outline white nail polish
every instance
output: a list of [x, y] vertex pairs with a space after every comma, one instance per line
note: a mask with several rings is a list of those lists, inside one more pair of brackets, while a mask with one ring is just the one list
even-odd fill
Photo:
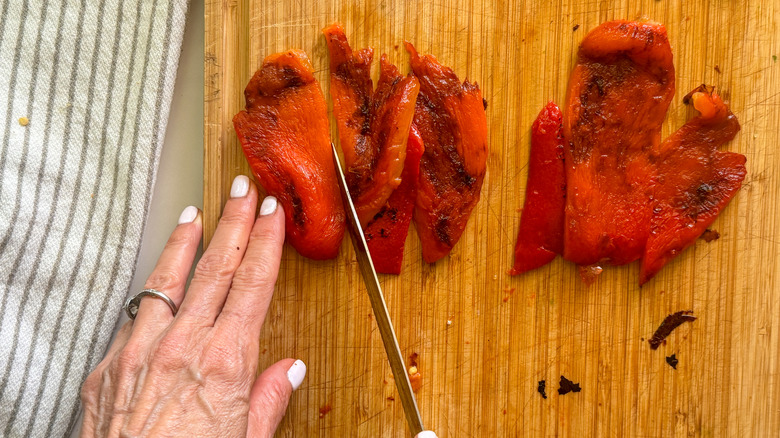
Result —
[[234, 178], [231, 188], [230, 195], [231, 198], [240, 198], [246, 196], [248, 192], [249, 188], [249, 178], [244, 175], [240, 175]]
[[296, 360], [293, 364], [288, 370], [286, 374], [287, 378], [291, 385], [294, 392], [300, 386], [305, 376], [307, 371], [306, 366], [302, 360]]
[[263, 201], [260, 208], [259, 215], [264, 216], [269, 215], [275, 212], [277, 208], [278, 202], [276, 198], [272, 196], [267, 196]]
[[181, 213], [178, 220], [178, 224], [182, 224], [191, 223], [196, 219], [199, 211], [196, 207], [192, 206], [187, 206]]
[[421, 432], [414, 437], [416, 438], [437, 438], [437, 435], [432, 431], [423, 431]]

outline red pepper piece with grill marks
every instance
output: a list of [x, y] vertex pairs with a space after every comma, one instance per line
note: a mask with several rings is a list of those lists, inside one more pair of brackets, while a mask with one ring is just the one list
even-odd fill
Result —
[[404, 246], [413, 214], [416, 197], [420, 162], [424, 149], [422, 141], [416, 129], [412, 128], [409, 135], [405, 161], [400, 185], [393, 191], [386, 204], [380, 211], [368, 224], [364, 233], [376, 272], [388, 274], [400, 274], [403, 258]]
[[486, 106], [478, 85], [467, 80], [461, 83], [451, 68], [443, 66], [431, 55], [420, 56], [409, 42], [404, 44], [411, 57], [411, 69], [420, 82], [420, 90], [417, 100], [413, 124], [418, 129], [425, 148], [421, 161], [418, 191], [414, 219], [421, 240], [423, 257], [426, 262], [432, 263], [447, 255], [461, 237], [473, 209], [477, 204], [486, 170], [486, 161], [488, 156]]
[[663, 25], [647, 22], [612, 21], [601, 24], [587, 35], [580, 46], [577, 63], [571, 75], [563, 123], [563, 134], [570, 144], [565, 149], [566, 183], [567, 187], [564, 228], [564, 258], [581, 265], [591, 265], [602, 261], [616, 265], [632, 262], [642, 256], [650, 231], [651, 207], [649, 191], [655, 168], [650, 158], [660, 145], [661, 126], [675, 90], [671, 48]]
[[516, 275], [542, 266], [550, 262], [563, 251], [563, 221], [565, 201], [565, 175], [563, 155], [564, 143], [562, 132], [562, 112], [554, 102], [549, 102], [539, 114], [532, 127], [530, 157], [525, 199], [515, 251], [515, 263], [509, 274]]
[[337, 256], [343, 236], [345, 216], [334, 169], [329, 135], [326, 102], [314, 76], [312, 66], [304, 51], [292, 50], [268, 56], [245, 88], [246, 109], [238, 113], [233, 120], [237, 135], [254, 175], [267, 193], [276, 197], [284, 208], [287, 240], [301, 255], [314, 259], [329, 259]]
[[642, 260], [640, 275], [640, 284], [647, 282], [669, 261], [694, 242], [712, 223], [738, 191], [746, 174], [746, 156], [737, 153], [718, 151], [718, 147], [733, 139], [740, 128], [739, 122], [719, 96], [705, 86], [701, 86], [686, 96], [685, 101], [691, 101], [700, 114], [689, 121], [661, 144], [657, 157], [658, 172], [653, 181], [653, 211], [650, 234]]
[[387, 56], [383, 54], [380, 60], [380, 77], [375, 90], [369, 73], [374, 50], [367, 48], [353, 52], [347, 41], [343, 27], [338, 23], [323, 29], [330, 54], [330, 91], [346, 168], [345, 175], [349, 192], [363, 228], [380, 211], [401, 181], [409, 131], [415, 111], [415, 103], [419, 90], [418, 80], [412, 76], [403, 77], [396, 67], [387, 61]]

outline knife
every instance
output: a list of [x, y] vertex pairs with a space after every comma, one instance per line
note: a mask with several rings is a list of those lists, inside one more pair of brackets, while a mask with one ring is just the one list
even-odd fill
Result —
[[409, 427], [414, 436], [424, 431], [422, 420], [393, 327], [378, 279], [356, 211], [350, 197], [345, 178], [335, 146], [331, 142], [334, 163], [336, 170], [338, 182], [346, 213], [348, 227], [352, 235], [352, 241], [360, 271], [364, 280], [369, 298], [394, 378]]

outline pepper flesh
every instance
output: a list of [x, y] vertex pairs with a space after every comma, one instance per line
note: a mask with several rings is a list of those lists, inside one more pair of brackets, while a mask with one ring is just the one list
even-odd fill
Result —
[[647, 282], [670, 260], [693, 243], [712, 223], [738, 191], [746, 174], [744, 155], [725, 151], [718, 151], [718, 147], [734, 138], [740, 128], [738, 120], [716, 93], [702, 85], [688, 95], [699, 114], [688, 122], [663, 142], [657, 157], [658, 170], [652, 184], [653, 206], [651, 230], [644, 253], [640, 273], [640, 284]]
[[674, 70], [671, 50], [664, 26], [656, 23], [644, 22], [611, 21], [600, 25], [588, 34], [581, 44], [576, 65], [570, 79], [563, 125], [564, 137], [570, 142], [565, 152], [567, 186], [564, 229], [564, 258], [581, 265], [591, 265], [602, 261], [618, 265], [639, 259], [643, 254], [650, 230], [651, 207], [649, 193], [654, 167], [649, 158], [659, 147], [662, 122], [674, 93]]
[[268, 194], [275, 196], [284, 208], [287, 240], [301, 255], [314, 259], [328, 259], [336, 257], [343, 237], [345, 216], [337, 184], [330, 143], [326, 103], [313, 73], [312, 65], [304, 52], [296, 49], [268, 56], [245, 88], [246, 109], [239, 112], [233, 119], [235, 129], [253, 173]]
[[485, 173], [488, 150], [487, 133], [486, 105], [478, 85], [467, 80], [461, 83], [451, 68], [443, 66], [431, 55], [420, 56], [410, 42], [404, 44], [411, 57], [411, 69], [421, 83], [413, 123], [420, 135], [426, 148], [421, 160], [419, 182], [414, 219], [421, 240], [423, 257], [426, 262], [432, 263], [447, 255], [461, 237], [471, 212], [478, 202]]
[[404, 247], [415, 204], [420, 161], [424, 150], [423, 144], [418, 132], [412, 126], [409, 136], [401, 183], [393, 192], [388, 199], [387, 203], [380, 211], [368, 224], [364, 231], [367, 243], [376, 271], [380, 273], [391, 274], [400, 274], [403, 258]]
[[417, 79], [411, 76], [403, 77], [395, 66], [389, 63], [384, 53], [380, 60], [380, 77], [375, 90], [369, 73], [374, 49], [366, 48], [353, 52], [347, 41], [343, 26], [337, 23], [323, 29], [330, 53], [330, 92], [346, 167], [345, 175], [350, 195], [363, 228], [375, 216], [386, 203], [392, 192], [401, 182], [401, 174], [404, 166], [409, 130], [414, 114], [419, 85]]
[[515, 263], [509, 274], [516, 275], [545, 265], [553, 260], [556, 255], [563, 253], [563, 223], [565, 200], [565, 175], [563, 155], [564, 143], [562, 132], [562, 112], [554, 102], [549, 102], [538, 115], [532, 127], [530, 157], [526, 193], [515, 251]]

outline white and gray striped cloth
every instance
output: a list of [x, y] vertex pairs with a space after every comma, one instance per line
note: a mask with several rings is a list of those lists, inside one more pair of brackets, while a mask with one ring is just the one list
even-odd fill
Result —
[[78, 413], [80, 386], [87, 374], [103, 356], [132, 277], [144, 227], [170, 106], [185, 23], [187, 0], [0, 0], [0, 183], [0, 436], [65, 436], [73, 426]]

